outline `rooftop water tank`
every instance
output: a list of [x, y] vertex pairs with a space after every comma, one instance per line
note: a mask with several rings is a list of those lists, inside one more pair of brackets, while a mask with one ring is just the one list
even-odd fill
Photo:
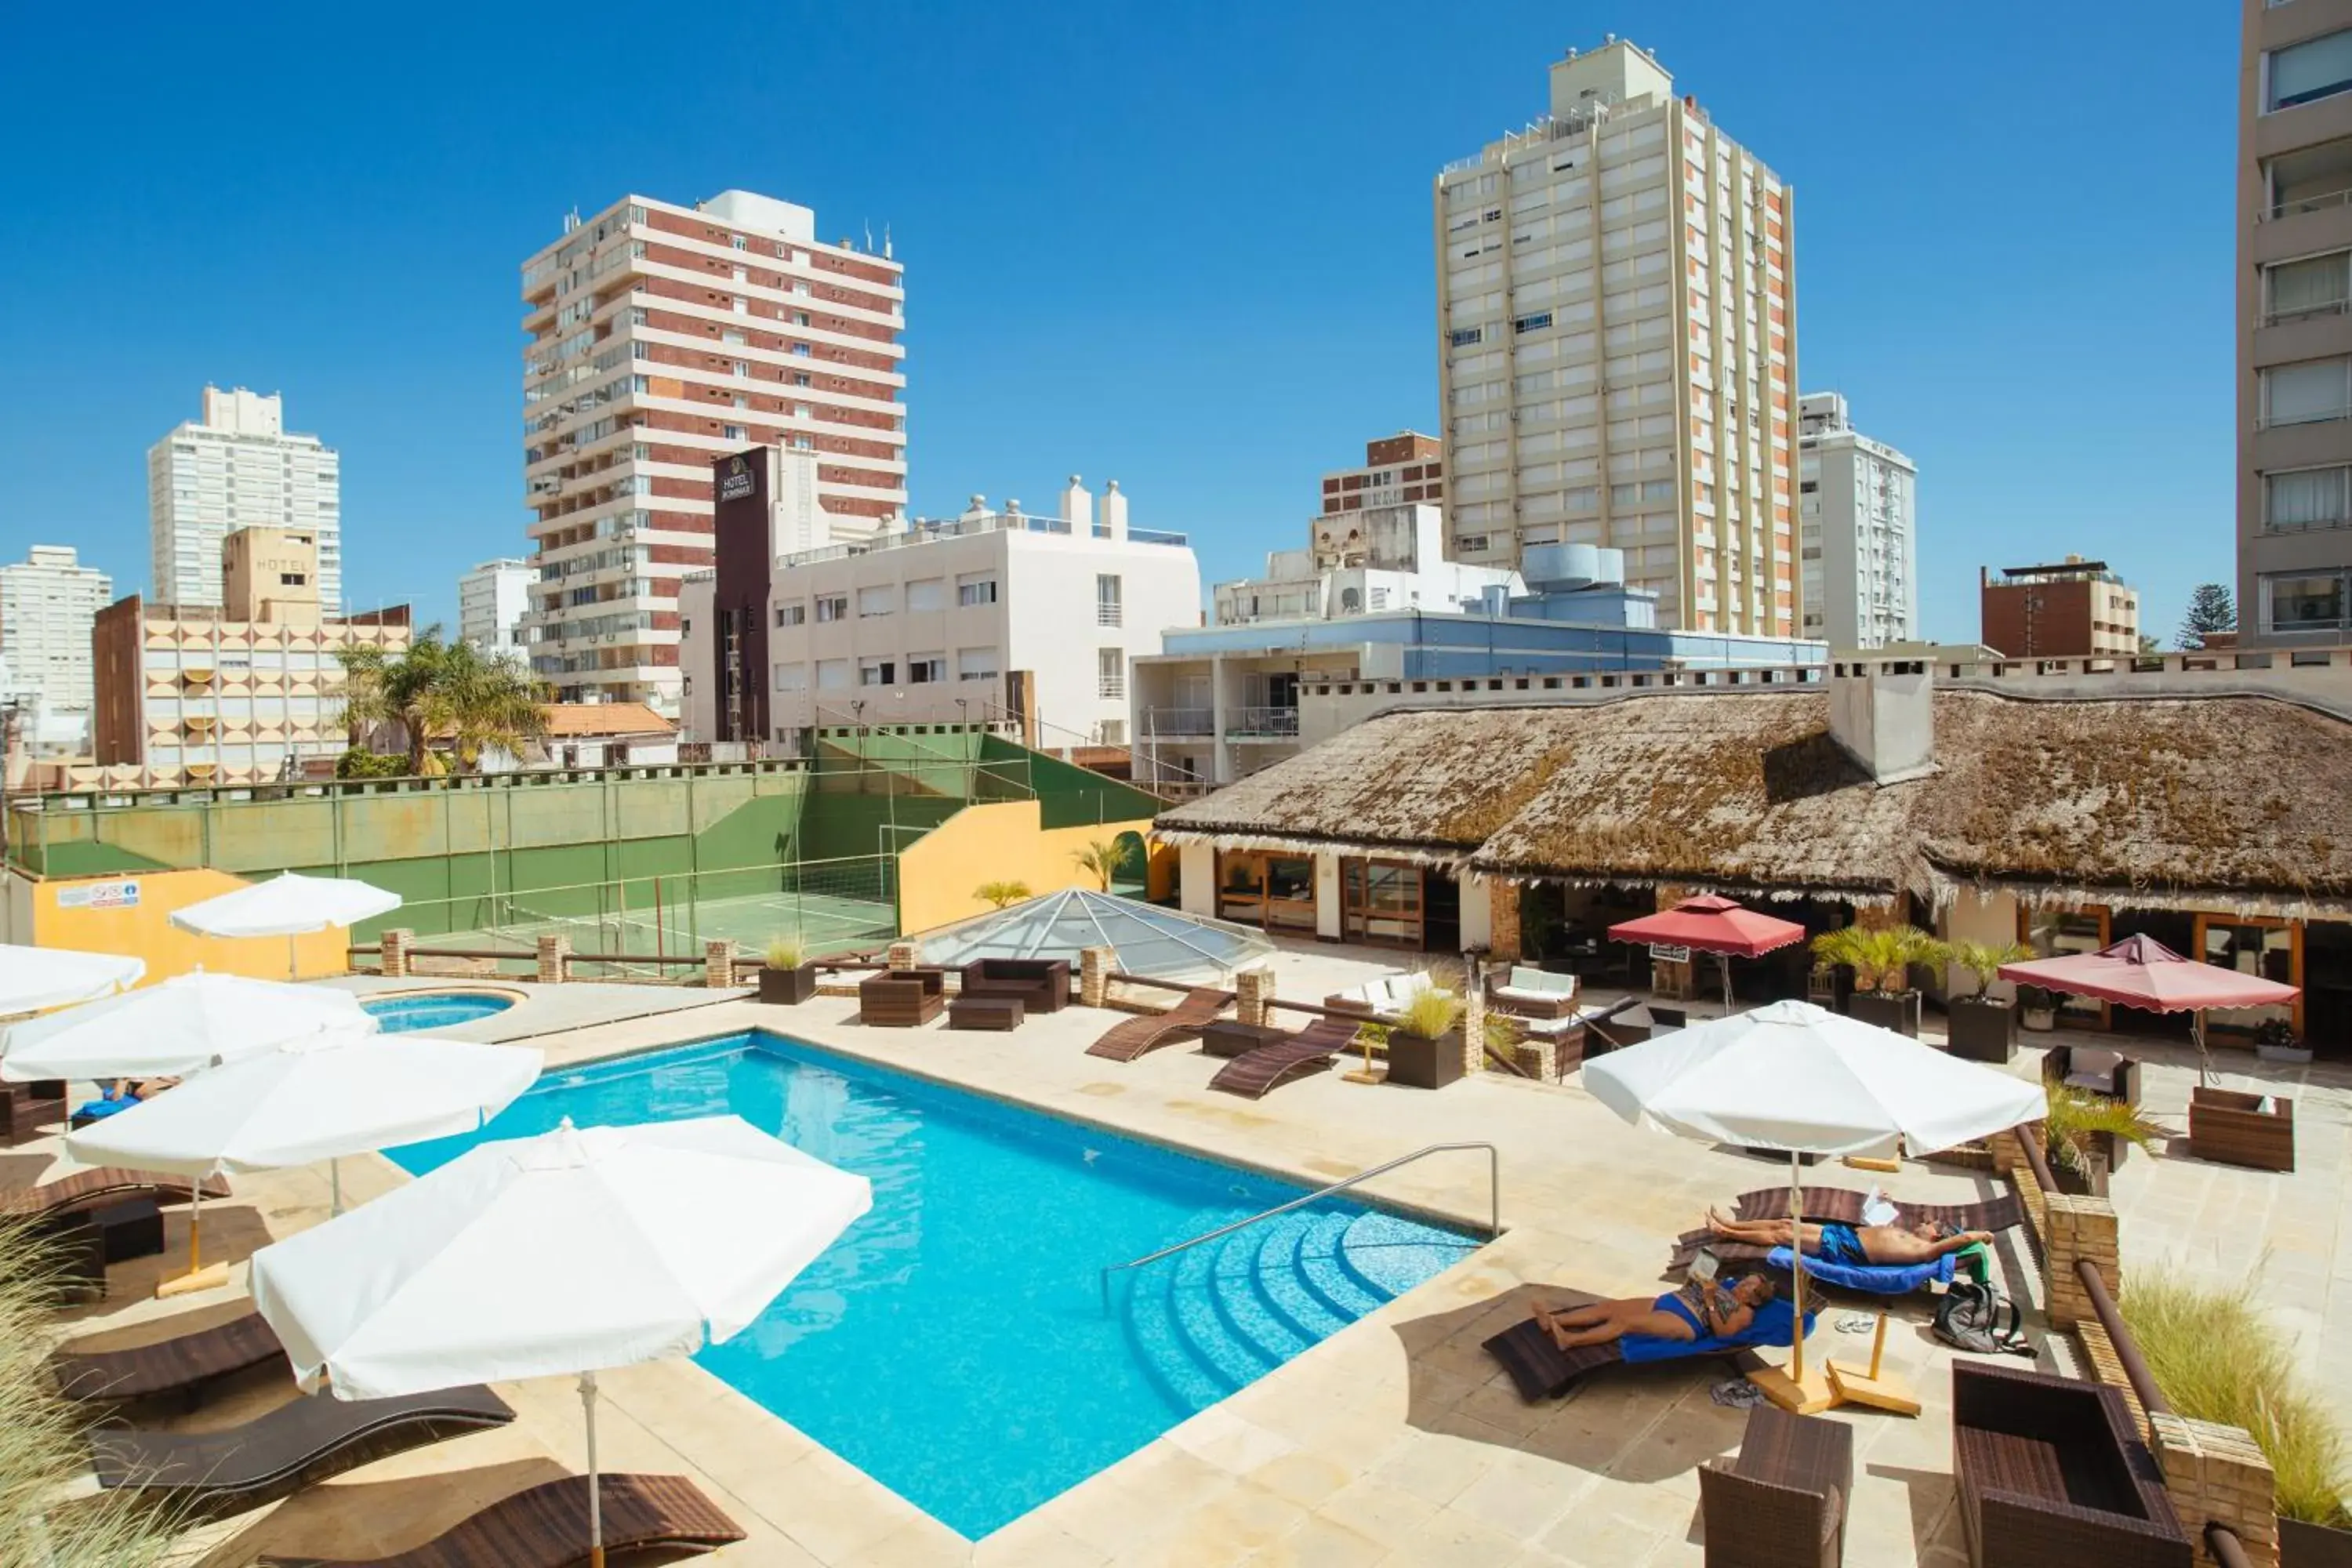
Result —
[[[1572, 591], [1585, 587], [1601, 578], [1600, 559], [1603, 552], [1594, 545], [1553, 543], [1527, 546], [1522, 553], [1521, 573], [1531, 589], [1538, 593]], [[1622, 552], [1609, 552], [1617, 556], [1622, 574]]]

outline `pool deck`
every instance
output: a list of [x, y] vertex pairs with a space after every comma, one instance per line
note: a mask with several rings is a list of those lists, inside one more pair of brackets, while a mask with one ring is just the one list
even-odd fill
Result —
[[[679, 1360], [604, 1373], [600, 1448], [605, 1468], [690, 1474], [751, 1533], [717, 1560], [781, 1568], [967, 1564], [994, 1568], [1164, 1564], [1629, 1565], [1700, 1563], [1696, 1467], [1737, 1448], [1746, 1415], [1711, 1401], [1720, 1371], [1668, 1364], [1601, 1375], [1562, 1403], [1526, 1406], [1478, 1345], [1558, 1285], [1622, 1296], [1655, 1292], [1669, 1237], [1736, 1193], [1784, 1181], [1786, 1165], [1628, 1128], [1573, 1082], [1551, 1088], [1486, 1072], [1433, 1095], [1318, 1075], [1254, 1102], [1205, 1090], [1215, 1063], [1187, 1045], [1122, 1065], [1083, 1054], [1117, 1015], [1073, 1007], [1008, 1034], [863, 1028], [846, 997], [778, 1009], [739, 999], [647, 1012], [648, 995], [709, 999], [702, 992], [574, 984], [640, 1015], [604, 1025], [585, 1018], [599, 1000], [523, 985], [533, 1000], [499, 1018], [557, 1030], [537, 1038], [553, 1066], [761, 1027], [973, 1089], [1312, 1182], [1329, 1181], [1434, 1142], [1490, 1141], [1501, 1151], [1503, 1238], [974, 1545], [689, 1363]], [[2257, 1285], [2315, 1364], [2343, 1385], [2352, 1320], [2352, 1256], [2342, 1245], [2352, 1163], [2352, 1073], [2326, 1067], [2264, 1070], [2298, 1096], [2299, 1174], [2282, 1178], [2160, 1155], [2133, 1158], [2116, 1180], [2127, 1266], [2167, 1262], [2227, 1276], [2263, 1264]], [[516, 1425], [384, 1460], [205, 1532], [201, 1563], [226, 1568], [260, 1553], [370, 1556], [415, 1545], [486, 1501], [585, 1463], [579, 1402], [570, 1380], [500, 1386]], [[1919, 1419], [1839, 1413], [1857, 1435], [1847, 1562], [1955, 1568], [1965, 1562], [1949, 1478], [1948, 1363], [1915, 1300], [1897, 1312], [1886, 1354], [1927, 1404]], [[325, 1217], [328, 1186], [321, 1168], [241, 1178], [236, 1199], [206, 1209], [206, 1254], [234, 1258]], [[1373, 1194], [1483, 1227], [1487, 1204], [1484, 1159], [1446, 1153], [1379, 1179]], [[234, 1311], [244, 1284], [166, 1304], [147, 1296], [161, 1259], [117, 1268], [108, 1301], [80, 1311], [76, 1331], [118, 1330], [126, 1343], [163, 1313]], [[1355, 951], [1308, 948], [1279, 955], [1279, 994], [1311, 1001], [1389, 961]], [[1894, 1178], [1825, 1169], [1822, 1174], [1932, 1201], [1990, 1192], [1981, 1177], [1909, 1163]], [[2181, 1047], [2138, 1040], [2151, 1110], [2175, 1124], [2194, 1074]], [[217, 1426], [285, 1398], [284, 1384], [244, 1388], [183, 1424]], [[406, 1178], [374, 1156], [343, 1162], [347, 1198], [357, 1202]], [[1867, 1352], [1830, 1311], [1810, 1342], [1813, 1356]], [[2013, 1232], [1998, 1250], [2011, 1289], [2030, 1296], [2032, 1268]], [[173, 1268], [185, 1250], [184, 1214], [171, 1217]], [[4, 1156], [12, 1168], [40, 1160], [44, 1141]]]

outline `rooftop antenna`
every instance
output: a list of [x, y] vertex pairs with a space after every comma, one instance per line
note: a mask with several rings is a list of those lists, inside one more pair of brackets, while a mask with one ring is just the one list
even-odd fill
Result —
[[871, 254], [874, 250], [874, 240], [871, 229], [870, 219], [862, 220], [864, 224], [865, 249], [866, 253]]
[[889, 224], [886, 220], [886, 225], [883, 244], [883, 255], [886, 259], [891, 259], [894, 256], [890, 227]]

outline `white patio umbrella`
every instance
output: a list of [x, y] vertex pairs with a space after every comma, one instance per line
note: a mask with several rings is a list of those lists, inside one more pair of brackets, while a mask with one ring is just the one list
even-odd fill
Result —
[[401, 896], [361, 880], [287, 873], [185, 907], [170, 915], [171, 923], [182, 929], [215, 937], [246, 938], [283, 935], [288, 938], [289, 979], [293, 979], [297, 968], [294, 938], [383, 915], [400, 907]]
[[327, 1030], [373, 1031], [376, 1021], [345, 991], [196, 971], [143, 988], [13, 1025], [0, 1037], [0, 1079], [100, 1079], [187, 1075]]
[[456, 1384], [578, 1373], [587, 1426], [592, 1563], [603, 1563], [595, 1450], [595, 1371], [688, 1353], [740, 1332], [871, 1204], [868, 1181], [828, 1165], [730, 1115], [628, 1127], [560, 1128], [537, 1137], [482, 1143], [414, 1183], [254, 1255], [249, 1284], [256, 1305], [283, 1342], [299, 1384], [353, 1400], [428, 1391]]
[[135, 984], [145, 973], [145, 963], [138, 957], [15, 944], [0, 944], [0, 1016], [24, 1014], [93, 1000]]
[[[2047, 1108], [2041, 1085], [1945, 1054], [1907, 1037], [1799, 1001], [1780, 1001], [1751, 1011], [1706, 1021], [1585, 1063], [1583, 1085], [1622, 1119], [1695, 1139], [1790, 1152], [1791, 1224], [1801, 1224], [1801, 1155], [1892, 1154], [1906, 1143], [1916, 1152], [1946, 1148], [2039, 1119]], [[1794, 1269], [1796, 1325], [1790, 1377], [1803, 1381], [1802, 1267]]]

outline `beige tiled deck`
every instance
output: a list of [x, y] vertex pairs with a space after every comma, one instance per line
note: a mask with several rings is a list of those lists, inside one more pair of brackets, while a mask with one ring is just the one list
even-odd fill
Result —
[[[1213, 1063], [1181, 1047], [1123, 1066], [1083, 1055], [1112, 1016], [1076, 1007], [1009, 1034], [863, 1029], [849, 999], [824, 998], [793, 1010], [738, 1002], [551, 1035], [543, 1042], [555, 1064], [761, 1026], [955, 1083], [1307, 1180], [1332, 1179], [1434, 1141], [1490, 1140], [1501, 1149], [1503, 1239], [977, 1544], [968, 1542], [688, 1362], [603, 1374], [604, 1465], [692, 1474], [753, 1533], [720, 1561], [777, 1565], [1342, 1564], [1694, 1564], [1699, 1562], [1696, 1466], [1736, 1447], [1744, 1415], [1708, 1398], [1719, 1372], [1667, 1365], [1602, 1376], [1562, 1403], [1525, 1406], [1478, 1345], [1554, 1284], [1622, 1295], [1654, 1291], [1669, 1237], [1733, 1193], [1782, 1180], [1784, 1166], [1627, 1128], [1581, 1090], [1482, 1075], [1435, 1095], [1312, 1078], [1255, 1103], [1205, 1091]], [[2127, 1257], [2179, 1250], [2230, 1270], [2268, 1249], [2263, 1288], [2314, 1345], [2340, 1346], [2352, 1322], [2352, 1272], [2336, 1246], [2347, 1173], [2345, 1075], [2322, 1071], [2298, 1091], [2304, 1173], [2281, 1179], [2163, 1158], [2136, 1159], [2117, 1179]], [[262, 1550], [360, 1556], [412, 1545], [488, 1499], [583, 1463], [578, 1399], [568, 1380], [501, 1388], [520, 1416], [514, 1426], [382, 1462], [212, 1532], [207, 1564], [243, 1564]], [[1888, 1357], [1927, 1402], [1919, 1420], [1859, 1415], [1849, 1563], [1874, 1564], [1962, 1563], [1948, 1478], [1948, 1372], [1916, 1304], [1892, 1327]], [[323, 1172], [252, 1177], [206, 1226], [208, 1247], [236, 1256], [324, 1215]], [[1376, 1184], [1380, 1195], [1483, 1226], [1487, 1203], [1483, 1159], [1456, 1153], [1421, 1163]], [[1368, 972], [1358, 954], [1310, 949], [1282, 955], [1281, 994], [1307, 998]], [[152, 1265], [122, 1270], [96, 1322], [122, 1325], [205, 1304], [144, 1300]], [[1899, 1195], [1958, 1198], [1990, 1189], [1969, 1174], [1912, 1164], [1889, 1184]], [[346, 1191], [355, 1201], [402, 1178], [386, 1161], [345, 1161]], [[2186, 1101], [2187, 1069], [2165, 1061], [2147, 1074], [2158, 1110]], [[1853, 1353], [1867, 1342], [1839, 1331], [1824, 1315], [1812, 1353]], [[248, 1390], [237, 1410], [283, 1396]]]

